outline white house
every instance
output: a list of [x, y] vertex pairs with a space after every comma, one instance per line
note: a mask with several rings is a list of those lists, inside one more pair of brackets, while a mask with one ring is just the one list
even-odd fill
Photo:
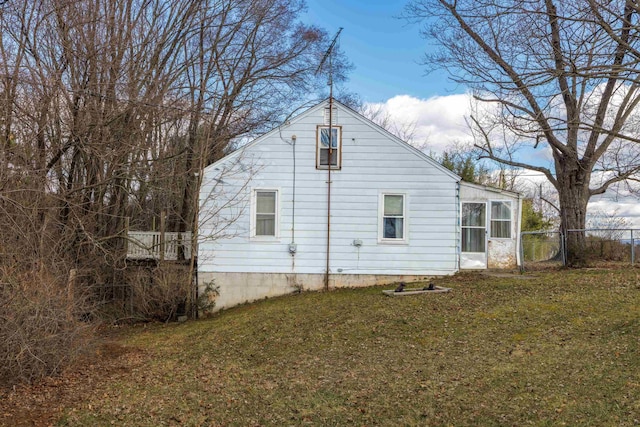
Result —
[[216, 309], [299, 290], [371, 285], [451, 274], [465, 268], [481, 269], [498, 267], [513, 268], [518, 264], [518, 242], [521, 204], [518, 194], [462, 182], [459, 177], [420, 151], [404, 142], [349, 108], [335, 101], [330, 112], [329, 101], [324, 101], [206, 168], [203, 175], [200, 196], [198, 263], [198, 280], [200, 288], [213, 281], [218, 290]]

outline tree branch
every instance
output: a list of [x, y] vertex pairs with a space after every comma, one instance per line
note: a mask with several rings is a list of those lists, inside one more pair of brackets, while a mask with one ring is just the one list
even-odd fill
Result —
[[476, 128], [481, 132], [484, 142], [483, 146], [476, 144], [473, 145], [487, 155], [480, 155], [478, 159], [486, 158], [509, 166], [521, 168], [539, 172], [545, 175], [549, 182], [557, 188], [557, 181], [549, 169], [535, 166], [520, 162], [515, 161], [511, 159], [506, 159], [496, 155], [493, 150], [490, 139], [488, 134], [474, 116], [469, 116], [476, 126]]
[[489, 46], [478, 33], [474, 31], [462, 16], [458, 12], [456, 8], [456, 2], [452, 3], [448, 3], [443, 0], [438, 0], [450, 13], [466, 34], [470, 36], [474, 41], [489, 57], [498, 66], [507, 74], [517, 89], [522, 94], [529, 104], [533, 113], [532, 117], [538, 123], [548, 142], [551, 145], [564, 155], [570, 154], [567, 147], [560, 142], [555, 136], [549, 123], [544, 113], [530, 89], [513, 67], [504, 60], [500, 54]]

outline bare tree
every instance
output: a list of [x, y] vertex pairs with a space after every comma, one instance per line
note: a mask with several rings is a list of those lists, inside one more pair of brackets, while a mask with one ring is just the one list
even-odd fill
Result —
[[13, 0], [0, 6], [0, 226], [4, 235], [0, 247], [0, 274], [0, 282], [39, 279], [25, 287], [51, 283], [52, 294], [66, 296], [76, 270], [92, 271], [107, 285], [121, 281], [126, 259], [123, 233], [129, 220], [133, 227], [150, 228], [155, 217], [166, 210], [170, 227], [176, 230], [196, 231], [199, 178], [203, 168], [231, 151], [238, 141], [274, 126], [300, 103], [309, 100], [322, 86], [314, 72], [328, 42], [325, 30], [300, 23], [303, 0], [233, 0], [224, 2], [209, 0]]
[[625, 218], [619, 215], [618, 209], [611, 211], [607, 211], [600, 209], [590, 211], [586, 226], [589, 229], [595, 229], [599, 231], [597, 235], [601, 238], [608, 240], [621, 240], [631, 226], [630, 222]]
[[196, 16], [198, 24], [193, 34], [185, 43], [185, 58], [193, 58], [185, 66], [185, 93], [190, 103], [190, 111], [185, 159], [184, 190], [176, 227], [182, 231], [193, 224], [193, 203], [197, 189], [194, 175], [199, 169], [221, 158], [230, 151], [230, 146], [236, 138], [260, 132], [274, 126], [291, 108], [291, 100], [304, 98], [304, 93], [313, 90], [316, 82], [314, 73], [325, 46], [327, 34], [319, 28], [301, 24], [297, 19], [304, 5], [297, 0], [253, 0], [221, 3], [213, 1], [202, 1]]
[[[364, 103], [358, 109], [359, 113], [370, 120], [404, 141], [413, 144], [418, 143], [415, 141], [416, 129], [416, 122], [400, 122], [394, 119], [383, 103]], [[426, 141], [421, 142], [421, 144], [426, 146]], [[423, 145], [420, 149], [426, 148]]]
[[[20, 174], [29, 176], [29, 183], [37, 194], [46, 195], [48, 206], [57, 205], [57, 211], [46, 211], [61, 233], [60, 252], [73, 254], [71, 262], [78, 264], [97, 257], [118, 264], [120, 235], [128, 216], [134, 225], [149, 226], [149, 220], [161, 210], [168, 211], [171, 228], [184, 231], [193, 228], [197, 186], [196, 174], [205, 166], [229, 152], [234, 141], [273, 126], [293, 108], [291, 99], [306, 99], [318, 86], [314, 72], [328, 40], [325, 31], [297, 21], [305, 4], [297, 0], [241, 0], [226, 2], [187, 0], [120, 0], [74, 1], [48, 0], [40, 2], [17, 0], [3, 6], [0, 17], [3, 30], [0, 45], [2, 64], [1, 157], [3, 183]], [[45, 222], [44, 207], [40, 206], [40, 224]]]
[[[584, 228], [588, 198], [606, 191], [611, 186], [626, 179], [635, 179], [640, 169], [640, 151], [638, 147], [639, 57], [638, 18], [639, 6], [632, 0], [601, 1], [597, 0], [491, 0], [483, 2], [468, 0], [414, 0], [407, 6], [406, 17], [415, 20], [425, 20], [423, 34], [437, 42], [441, 50], [425, 57], [429, 66], [446, 68], [456, 81], [470, 87], [483, 108], [471, 118], [477, 144], [485, 157], [507, 165], [542, 172], [558, 192], [563, 230]], [[571, 233], [568, 244], [570, 264], [579, 264], [585, 241], [584, 233]], [[547, 150], [553, 159], [550, 167], [529, 161], [518, 150], [526, 145], [531, 150]]]

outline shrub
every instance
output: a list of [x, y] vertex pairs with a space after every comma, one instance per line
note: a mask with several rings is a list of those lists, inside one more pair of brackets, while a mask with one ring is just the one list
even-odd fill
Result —
[[45, 376], [57, 373], [72, 362], [91, 342], [92, 327], [79, 319], [87, 312], [83, 307], [83, 303], [75, 298], [71, 289], [45, 274], [32, 272], [26, 273], [16, 273], [5, 268], [0, 271], [0, 383], [13, 384], [20, 382], [32, 382]]
[[211, 280], [212, 281], [205, 282], [201, 288], [197, 300], [197, 308], [198, 312], [204, 315], [210, 314], [215, 307], [217, 297], [219, 296], [219, 286], [215, 285], [215, 281]]
[[154, 268], [142, 268], [132, 269], [127, 278], [133, 294], [132, 305], [136, 315], [146, 320], [153, 320], [168, 321], [174, 319], [177, 315], [184, 314], [185, 306], [191, 287], [187, 280], [188, 272], [187, 267], [179, 265], [172, 265], [168, 264]]
[[587, 239], [587, 245], [586, 250], [587, 256], [590, 260], [619, 261], [630, 261], [631, 251], [631, 246], [623, 243], [617, 240], [602, 238], [594, 236], [589, 236]]

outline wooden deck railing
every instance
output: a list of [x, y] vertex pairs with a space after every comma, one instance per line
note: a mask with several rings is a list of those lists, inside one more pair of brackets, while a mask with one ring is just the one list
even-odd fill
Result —
[[161, 232], [135, 231], [129, 231], [127, 242], [127, 259], [162, 259], [170, 261], [178, 260], [179, 247], [183, 248], [185, 259], [190, 259], [191, 255], [191, 232], [186, 232], [182, 233], [178, 232], [164, 232], [164, 242], [162, 242]]

